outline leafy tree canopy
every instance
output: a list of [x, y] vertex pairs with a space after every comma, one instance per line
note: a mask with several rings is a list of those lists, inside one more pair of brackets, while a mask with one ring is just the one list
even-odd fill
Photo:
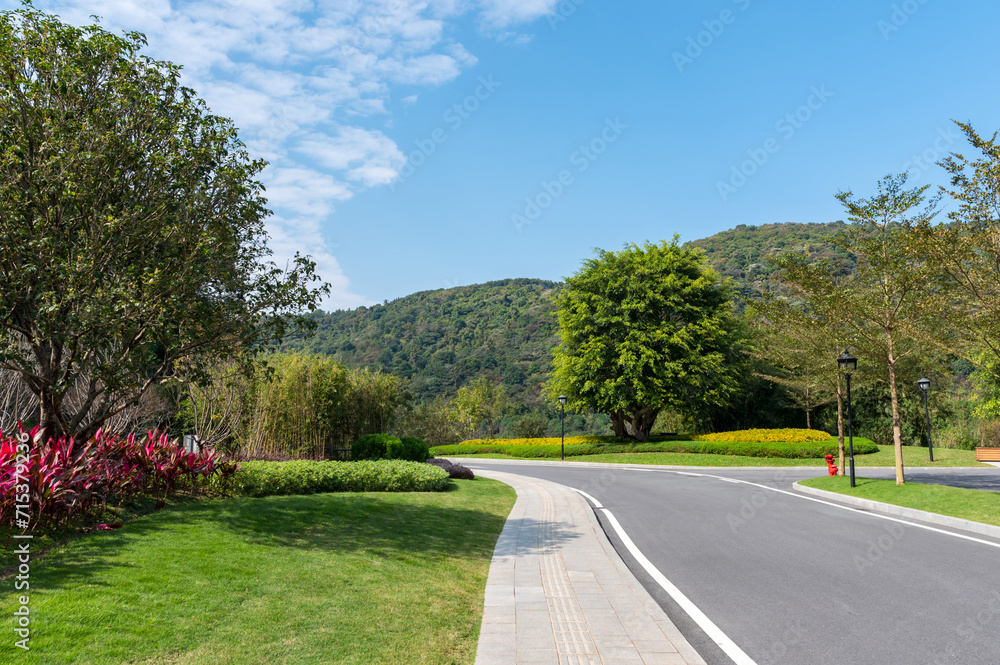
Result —
[[28, 7], [0, 14], [0, 274], [0, 367], [16, 372], [40, 400], [39, 419], [49, 435], [68, 433], [86, 436], [184, 362], [196, 377], [206, 363], [259, 349], [305, 321], [292, 315], [315, 304], [328, 285], [315, 287], [314, 263], [299, 255], [285, 271], [268, 262], [264, 219], [269, 213], [257, 176], [265, 162], [249, 158], [230, 120], [213, 115], [193, 91], [180, 85], [180, 66], [142, 56], [144, 37], [136, 32], [116, 36], [94, 25], [79, 29]]
[[679, 247], [677, 236], [670, 243], [627, 245], [621, 252], [598, 251], [598, 256], [585, 262], [583, 268], [567, 280], [560, 298], [559, 321], [562, 339], [554, 354], [554, 376], [548, 390], [552, 397], [564, 392], [572, 409], [595, 409], [609, 414], [616, 435], [646, 440], [660, 410], [666, 407], [682, 410], [696, 409], [699, 404], [724, 402], [735, 387], [731, 359], [738, 344], [737, 325], [732, 310], [732, 288], [705, 264], [701, 251]]

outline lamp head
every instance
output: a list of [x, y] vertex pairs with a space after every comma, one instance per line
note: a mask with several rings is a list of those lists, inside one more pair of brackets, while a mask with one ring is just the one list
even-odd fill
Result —
[[848, 374], [856, 370], [857, 366], [857, 359], [849, 354], [849, 350], [845, 350], [842, 355], [837, 360], [838, 365], [841, 370]]
[[565, 405], [568, 398], [564, 395], [559, 395], [558, 400], [561, 405]]
[[929, 390], [930, 382], [927, 378], [922, 378], [916, 382], [918, 386], [925, 394]]

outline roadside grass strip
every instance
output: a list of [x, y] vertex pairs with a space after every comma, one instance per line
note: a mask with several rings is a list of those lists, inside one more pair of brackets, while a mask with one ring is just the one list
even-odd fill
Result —
[[855, 497], [992, 525], [1000, 527], [1000, 493], [988, 491], [912, 482], [899, 486], [893, 481], [856, 477], [856, 488], [850, 488], [849, 479], [842, 477], [822, 477], [800, 481], [801, 485]]
[[[31, 565], [31, 651], [14, 648], [12, 638], [0, 645], [0, 661], [47, 665], [145, 663], [250, 665], [267, 663], [420, 664], [471, 664], [475, 660], [487, 575], [494, 546], [516, 498], [511, 487], [481, 477], [473, 481], [454, 481], [454, 489], [445, 492], [324, 494], [207, 500], [177, 505], [128, 523], [121, 530], [94, 532], [73, 540]], [[1, 582], [0, 605], [13, 609], [17, 596], [11, 576]]]

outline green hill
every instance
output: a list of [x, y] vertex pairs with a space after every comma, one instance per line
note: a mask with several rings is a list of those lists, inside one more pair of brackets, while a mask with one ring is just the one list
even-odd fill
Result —
[[732, 278], [741, 296], [748, 299], [758, 298], [761, 293], [771, 291], [783, 293], [781, 285], [771, 280], [775, 268], [768, 260], [784, 253], [806, 254], [815, 262], [827, 260], [835, 267], [835, 271], [850, 272], [854, 266], [854, 261], [848, 254], [830, 243], [835, 236], [849, 227], [844, 221], [823, 224], [783, 223], [756, 226], [740, 225], [735, 228], [687, 244], [704, 250], [709, 264], [722, 275]]
[[557, 343], [556, 309], [554, 298], [560, 283], [533, 279], [510, 279], [476, 285], [416, 293], [382, 305], [314, 315], [319, 325], [315, 336], [308, 340], [290, 340], [285, 347], [330, 354], [350, 368], [365, 367], [386, 371], [408, 379], [414, 394], [421, 400], [454, 393], [457, 388], [479, 376], [487, 376], [503, 382], [515, 401], [532, 404], [539, 401], [541, 383], [547, 378], [552, 349]]
[[[313, 339], [289, 339], [285, 348], [305, 349], [331, 355], [350, 368], [367, 367], [386, 371], [408, 379], [414, 394], [423, 400], [454, 393], [457, 388], [482, 375], [504, 383], [515, 402], [531, 406], [540, 404], [540, 387], [548, 375], [552, 350], [558, 341], [555, 298], [562, 283], [532, 279], [509, 279], [482, 284], [415, 293], [382, 305], [328, 313], [315, 313], [318, 329]], [[828, 241], [847, 226], [842, 221], [828, 224], [770, 224], [757, 227], [744, 225], [689, 244], [704, 249], [709, 263], [722, 274], [733, 279], [741, 296], [752, 299], [775, 287], [767, 282], [774, 270], [767, 259], [783, 252], [806, 252], [815, 260], [829, 259], [849, 271], [850, 259]]]

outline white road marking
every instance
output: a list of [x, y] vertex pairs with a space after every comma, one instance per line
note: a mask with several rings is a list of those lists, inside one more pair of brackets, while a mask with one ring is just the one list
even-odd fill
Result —
[[587, 493], [581, 490], [573, 488], [570, 488], [590, 500], [594, 504], [595, 508], [603, 508], [602, 504], [595, 498]]
[[731, 659], [738, 665], [758, 665], [737, 645], [682, 592], [661, 573], [642, 553], [634, 543], [611, 512], [606, 509], [601, 509], [625, 546], [638, 562], [647, 572], [726, 654]]
[[[991, 546], [1000, 549], [1000, 543], [990, 541], [946, 530], [880, 513], [860, 509], [790, 491], [780, 489], [748, 481], [730, 479], [723, 477], [706, 474], [704, 476], [730, 482], [736, 482], [788, 495], [796, 498], [814, 502], [869, 516], [919, 528]], [[661, 470], [667, 473], [680, 473], [666, 470]]]
[[702, 477], [706, 474], [697, 473], [683, 472], [677, 471], [679, 472], [675, 472], [679, 475], [682, 475], [696, 477]]

